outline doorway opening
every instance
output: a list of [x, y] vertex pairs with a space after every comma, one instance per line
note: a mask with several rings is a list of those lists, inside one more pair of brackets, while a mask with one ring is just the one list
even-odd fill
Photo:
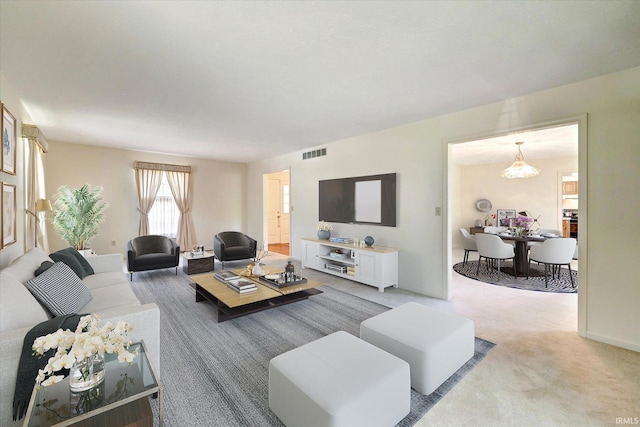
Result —
[[[514, 209], [518, 212], [525, 211], [529, 217], [538, 218], [540, 228], [561, 230], [565, 213], [561, 188], [561, 176], [568, 171], [580, 171], [580, 179], [577, 183], [579, 195], [586, 195], [587, 115], [573, 117], [518, 129], [509, 129], [505, 132], [472, 137], [448, 142], [447, 159], [447, 207], [445, 244], [447, 257], [447, 296], [451, 299], [452, 267], [458, 254], [463, 252], [459, 229], [463, 228], [468, 231], [478, 225], [496, 221], [497, 209]], [[580, 289], [578, 295], [578, 334], [583, 335], [586, 330], [587, 249], [586, 222], [587, 215], [585, 197], [576, 198], [580, 227], [580, 239], [575, 258], [579, 258], [581, 267], [577, 270]], [[500, 171], [512, 163], [517, 150], [514, 142], [525, 140], [522, 151], [527, 162], [542, 169], [541, 175], [532, 179], [510, 180], [500, 177]], [[567, 146], [564, 152], [557, 139], [537, 140], [533, 136], [544, 136], [545, 133], [565, 132], [570, 137], [563, 143]], [[545, 188], [538, 188], [533, 184], [545, 182]], [[485, 161], [477, 160], [484, 157]]]
[[290, 255], [290, 183], [289, 170], [265, 174], [266, 189], [265, 200], [265, 210], [267, 233], [267, 247], [269, 251], [285, 255]]

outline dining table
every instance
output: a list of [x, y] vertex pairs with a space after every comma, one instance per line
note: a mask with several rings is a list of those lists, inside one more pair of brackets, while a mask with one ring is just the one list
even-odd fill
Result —
[[542, 274], [535, 271], [529, 271], [529, 265], [528, 250], [529, 242], [542, 242], [553, 236], [532, 235], [522, 236], [514, 236], [510, 234], [502, 233], [496, 234], [504, 241], [513, 241], [515, 244], [515, 256], [513, 264], [513, 271], [507, 267], [502, 270], [504, 271], [517, 277], [520, 276], [536, 276]]

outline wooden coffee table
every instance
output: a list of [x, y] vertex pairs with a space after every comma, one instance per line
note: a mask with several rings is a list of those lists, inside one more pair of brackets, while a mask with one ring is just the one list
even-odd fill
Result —
[[[227, 320], [279, 306], [306, 299], [310, 296], [322, 293], [317, 287], [322, 286], [321, 282], [308, 279], [306, 283], [280, 288], [263, 282], [256, 276], [246, 276], [246, 269], [232, 271], [246, 279], [250, 280], [256, 284], [257, 290], [241, 294], [231, 289], [224, 283], [215, 278], [214, 273], [198, 274], [189, 276], [195, 285], [196, 297], [196, 302], [207, 300], [216, 306], [218, 311], [218, 322], [222, 322]], [[282, 272], [283, 268], [264, 266], [264, 274], [276, 274]]]

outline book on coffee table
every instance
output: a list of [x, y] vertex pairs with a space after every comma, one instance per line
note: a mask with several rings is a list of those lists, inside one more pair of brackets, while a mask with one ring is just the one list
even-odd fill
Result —
[[250, 288], [246, 289], [238, 289], [231, 285], [232, 284], [227, 283], [227, 286], [231, 289], [238, 293], [242, 294], [257, 291], [257, 287]]
[[240, 276], [232, 272], [233, 271], [222, 271], [215, 273], [215, 277], [219, 280], [223, 282], [227, 282], [227, 281], [240, 278]]
[[227, 281], [227, 285], [231, 288], [241, 293], [248, 292], [255, 290], [257, 290], [257, 286], [252, 282], [248, 280], [244, 279], [233, 279]]

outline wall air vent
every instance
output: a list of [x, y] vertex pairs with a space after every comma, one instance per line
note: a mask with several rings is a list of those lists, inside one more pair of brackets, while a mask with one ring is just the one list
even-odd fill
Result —
[[326, 148], [322, 148], [322, 149], [313, 150], [302, 154], [302, 159], [304, 160], [318, 157], [325, 156], [326, 154]]

